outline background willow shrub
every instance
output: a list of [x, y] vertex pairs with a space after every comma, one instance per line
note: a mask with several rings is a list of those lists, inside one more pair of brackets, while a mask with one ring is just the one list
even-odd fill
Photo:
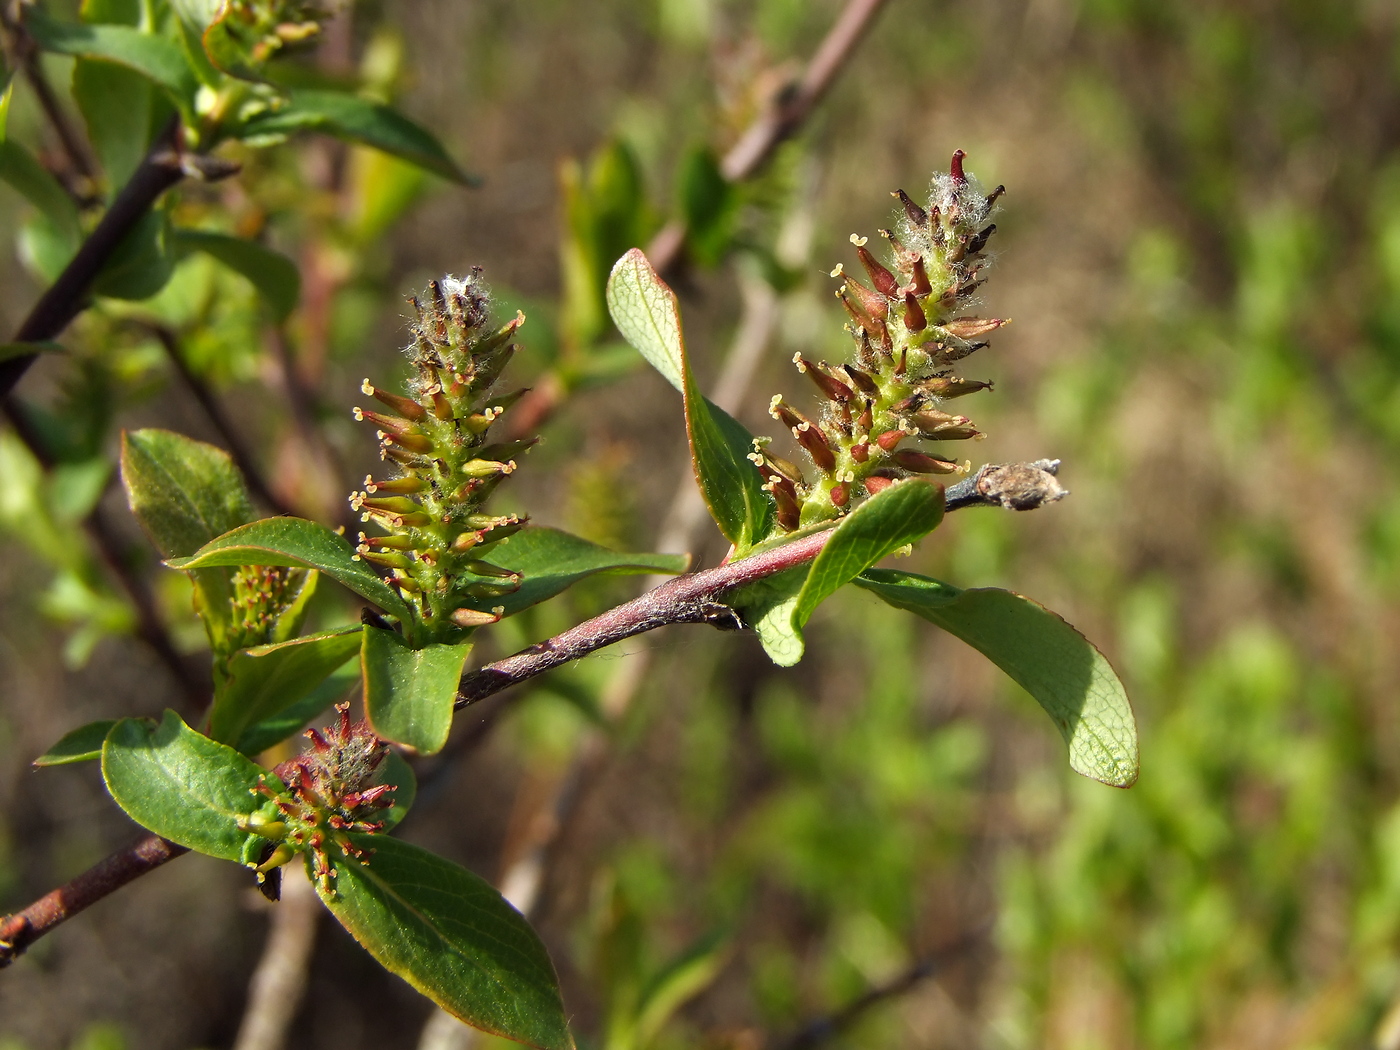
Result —
[[[675, 410], [660, 381], [627, 371], [602, 300], [610, 265], [683, 209], [707, 244], [679, 287], [696, 368], [709, 391], [758, 435], [773, 390], [806, 413], [788, 359], [846, 360], [841, 308], [824, 278], [848, 232], [888, 225], [883, 188], [904, 185], [958, 144], [1013, 191], [998, 221], [995, 314], [1017, 318], [967, 370], [997, 390], [975, 400], [981, 459], [1060, 454], [1073, 496], [1045, 515], [952, 514], [903, 567], [969, 585], [1013, 586], [1049, 601], [1103, 645], [1130, 684], [1151, 746], [1143, 780], [1126, 795], [1063, 777], [1053, 735], [1002, 698], [983, 658], [850, 587], [817, 612], [803, 664], [781, 673], [745, 637], [697, 632], [548, 676], [421, 797], [398, 834], [493, 877], [531, 842], [532, 815], [589, 725], [585, 712], [626, 673], [645, 682], [616, 755], [569, 823], [532, 911], [583, 1028], [624, 1037], [641, 993], [672, 959], [707, 958], [714, 981], [655, 1038], [688, 1044], [780, 1037], [936, 957], [941, 974], [861, 1014], [851, 1045], [1063, 1044], [1236, 1046], [1251, 1039], [1369, 1042], [1394, 1001], [1394, 646], [1394, 456], [1390, 454], [1393, 144], [1378, 134], [1396, 98], [1394, 13], [1385, 5], [1278, 6], [1245, 14], [1226, 4], [957, 4], [934, 11], [893, 1], [800, 140], [732, 198], [704, 176], [761, 105], [772, 62], [810, 55], [841, 5], [584, 2], [559, 8], [413, 1], [329, 22], [313, 61], [376, 100], [396, 100], [487, 181], [459, 193], [393, 158], [311, 137], [248, 154], [237, 180], [177, 193], [176, 225], [252, 237], [294, 259], [305, 283], [264, 281], [273, 303], [202, 249], [179, 257], [171, 287], [134, 319], [103, 298], [20, 390], [59, 452], [50, 475], [4, 439], [2, 661], [4, 907], [19, 907], [133, 836], [105, 813], [92, 767], [28, 774], [26, 762], [73, 726], [183, 702], [154, 651], [121, 637], [147, 622], [86, 546], [69, 538], [116, 463], [112, 426], [163, 427], [230, 447], [193, 401], [177, 360], [216, 394], [283, 508], [357, 532], [343, 493], [380, 466], [346, 412], [364, 375], [395, 389], [406, 327], [402, 295], [444, 269], [484, 264], [507, 320], [520, 305], [531, 317], [514, 384], [579, 391], [549, 420], [498, 505], [620, 550], [650, 549], [670, 501], [638, 479], [681, 478]], [[144, 1045], [227, 1045], [240, 1018], [263, 927], [239, 908], [249, 878], [235, 866], [185, 858], [41, 942], [0, 980], [4, 1029], [37, 1047], [66, 1044], [95, 1019], [115, 1018]], [[423, 1001], [337, 933], [318, 936], [297, 1038], [309, 1044], [416, 1046]], [[733, 268], [753, 266], [775, 283], [780, 322], [748, 397], [729, 402], [717, 381], [732, 325], [766, 315], [747, 277], [742, 315]], [[511, 651], [631, 595], [630, 581], [599, 578], [490, 630]], [[128, 525], [126, 563], [157, 584], [155, 608], [183, 648], [203, 645], [180, 574], [157, 569]], [[10, 136], [51, 164], [64, 156], [22, 82], [10, 111]], [[6, 253], [0, 305], [14, 333], [43, 286]], [[0, 199], [30, 265], [43, 259], [42, 212], [5, 188]], [[308, 604], [312, 629], [355, 615], [324, 579]], [[1337, 499], [1297, 500], [1299, 467], [1337, 493]], [[62, 646], [90, 662], [69, 679], [51, 657]], [[171, 913], [198, 915], [176, 946], [164, 933]], [[688, 546], [713, 565], [729, 545], [717, 536]], [[99, 173], [135, 163], [104, 144]], [[61, 94], [74, 66], [42, 59]], [[968, 930], [982, 950], [938, 953]]]

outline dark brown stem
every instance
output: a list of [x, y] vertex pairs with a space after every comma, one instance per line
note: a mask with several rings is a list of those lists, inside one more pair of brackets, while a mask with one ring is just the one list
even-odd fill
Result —
[[291, 508], [273, 492], [264, 479], [251, 452], [213, 392], [189, 367], [182, 354], [176, 334], [164, 325], [143, 325], [161, 344], [169, 360], [215, 429], [259, 502], [279, 515], [292, 514]]
[[151, 834], [127, 849], [116, 852], [64, 885], [50, 892], [23, 910], [0, 920], [0, 968], [8, 965], [32, 943], [66, 920], [118, 889], [189, 850]]
[[[160, 196], [184, 177], [178, 146], [181, 128], [178, 118], [172, 118], [131, 178], [54, 284], [42, 295], [14, 337], [14, 342], [40, 342], [54, 339], [85, 308], [88, 289], [119, 246], [151, 209]], [[38, 356], [26, 355], [0, 362], [0, 396], [7, 396]]]
[[871, 988], [832, 1014], [809, 1022], [789, 1038], [772, 1044], [773, 1050], [811, 1050], [841, 1035], [872, 1009], [912, 990], [944, 968], [951, 960], [975, 947], [985, 939], [989, 927], [984, 926], [917, 960], [906, 970], [889, 981]]

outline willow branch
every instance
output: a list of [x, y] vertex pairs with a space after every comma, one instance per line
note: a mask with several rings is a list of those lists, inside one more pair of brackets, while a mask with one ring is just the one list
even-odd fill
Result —
[[186, 848], [151, 834], [127, 849], [116, 852], [64, 885], [52, 891], [23, 910], [0, 920], [0, 968], [7, 966], [32, 943], [69, 918], [146, 873], [187, 852]]
[[[14, 336], [14, 342], [40, 342], [54, 339], [85, 308], [88, 292], [93, 282], [126, 238], [150, 211], [161, 195], [184, 178], [184, 165], [178, 148], [181, 128], [178, 118], [172, 119], [92, 232], [52, 286], [42, 295]], [[7, 396], [38, 356], [25, 355], [0, 362], [0, 397]]]
[[[667, 625], [687, 623], [708, 623], [717, 627], [736, 629], [744, 626], [737, 613], [723, 602], [723, 597], [734, 589], [812, 561], [835, 533], [829, 528], [753, 556], [704, 571], [676, 577], [637, 598], [586, 621], [565, 632], [463, 676], [459, 688], [457, 707], [462, 707], [620, 641]], [[945, 509], [950, 511], [978, 505], [994, 505], [1016, 510], [1029, 510], [1060, 499], [1066, 494], [1054, 477], [1059, 461], [1041, 460], [1033, 464], [986, 465], [973, 476], [946, 489]]]

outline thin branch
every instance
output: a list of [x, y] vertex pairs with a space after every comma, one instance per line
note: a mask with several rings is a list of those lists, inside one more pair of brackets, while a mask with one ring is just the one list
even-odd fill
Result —
[[[476, 702], [563, 664], [640, 633], [678, 623], [708, 623], [723, 629], [742, 629], [743, 623], [721, 598], [732, 589], [812, 561], [836, 531], [829, 528], [756, 555], [717, 568], [673, 578], [645, 594], [543, 642], [463, 676], [459, 689], [458, 707]], [[131, 850], [116, 854], [23, 911], [0, 922], [0, 966], [8, 963], [22, 948], [72, 914], [185, 850], [152, 835]], [[987, 477], [1004, 476], [1033, 480], [1058, 465], [1058, 461], [1042, 460], [1035, 464], [984, 467], [974, 476], [949, 488], [944, 496], [949, 510], [979, 505], [1013, 505], [1013, 509], [1034, 509], [1029, 496], [1020, 499], [1012, 489], [983, 485]], [[1064, 491], [1041, 480], [1034, 486], [1044, 493], [1041, 504], [1062, 498]], [[55, 916], [36, 923], [31, 916], [48, 917], [54, 909], [53, 900], [65, 906]]]
[[[85, 307], [90, 286], [125, 239], [148, 213], [163, 193], [181, 181], [185, 173], [179, 146], [181, 127], [178, 118], [173, 117], [123, 189], [56, 281], [40, 298], [14, 336], [14, 342], [40, 342], [54, 339]], [[0, 362], [0, 397], [7, 396], [38, 356], [25, 355]]]
[[793, 1036], [772, 1045], [772, 1050], [811, 1050], [841, 1035], [874, 1008], [911, 991], [943, 969], [950, 961], [975, 947], [984, 940], [989, 928], [984, 926], [917, 960], [905, 971], [885, 983], [871, 988], [832, 1014], [806, 1023]]
[[[463, 707], [612, 644], [660, 627], [683, 623], [709, 623], [717, 627], [736, 629], [744, 626], [735, 611], [723, 603], [723, 597], [732, 589], [812, 561], [835, 532], [828, 528], [761, 553], [708, 570], [676, 577], [631, 601], [618, 606], [552, 638], [462, 676], [457, 705]], [[980, 505], [998, 505], [1017, 510], [1028, 510], [1062, 498], [1065, 493], [1053, 476], [1059, 461], [1043, 460], [1031, 464], [985, 466], [975, 475], [950, 487], [945, 494], [946, 509], [954, 510]]]
[[[719, 171], [728, 182], [737, 183], [751, 178], [765, 165], [779, 145], [797, 133], [826, 94], [847, 63], [887, 0], [849, 0], [800, 77], [789, 90], [779, 95], [770, 109], [752, 124], [721, 160]], [[657, 234], [648, 248], [647, 255], [655, 270], [664, 276], [679, 262], [685, 245], [686, 231], [680, 222], [673, 222]]]
[[288, 1030], [302, 1001], [308, 981], [308, 967], [312, 952], [321, 905], [314, 889], [300, 865], [287, 866], [281, 885], [281, 898], [272, 910], [267, 941], [261, 958], [250, 983], [249, 998], [233, 1050], [280, 1050], [285, 1044]]
[[7, 966], [32, 943], [69, 918], [146, 873], [187, 852], [186, 848], [151, 834], [127, 849], [116, 852], [63, 886], [50, 892], [22, 911], [0, 920], [0, 968]]
[[142, 323], [141, 327], [151, 333], [162, 346], [169, 360], [218, 433], [256, 498], [269, 509], [280, 515], [293, 513], [291, 508], [273, 492], [265, 480], [250, 450], [211, 389], [191, 370], [182, 353], [176, 334], [165, 325]]

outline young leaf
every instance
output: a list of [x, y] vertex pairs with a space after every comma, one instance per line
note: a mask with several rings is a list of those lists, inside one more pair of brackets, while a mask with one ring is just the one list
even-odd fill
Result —
[[22, 195], [49, 221], [55, 234], [59, 236], [70, 251], [75, 251], [82, 235], [80, 218], [75, 204], [55, 178], [19, 143], [11, 139], [0, 142], [0, 178]]
[[189, 729], [176, 713], [168, 710], [158, 726], [146, 719], [123, 719], [109, 732], [102, 750], [102, 770], [109, 792], [121, 808], [137, 823], [160, 836], [204, 854], [239, 862], [249, 834], [239, 829], [237, 822], [263, 806], [266, 797], [254, 792], [261, 776], [276, 780], [239, 752]]
[[396, 592], [355, 555], [354, 550], [344, 538], [321, 524], [294, 517], [279, 517], [260, 520], [233, 530], [207, 543], [190, 557], [178, 557], [167, 561], [171, 567], [184, 570], [218, 566], [265, 565], [297, 566], [318, 569], [385, 611], [402, 619], [408, 619], [408, 610]]
[[178, 45], [168, 38], [146, 33], [130, 26], [62, 23], [48, 16], [41, 7], [26, 8], [25, 27], [41, 49], [62, 54], [107, 60], [134, 70], [163, 88], [193, 124], [193, 101], [198, 85]]
[[209, 734], [213, 739], [236, 746], [248, 727], [275, 717], [307, 696], [337, 669], [359, 651], [361, 625], [352, 626], [240, 651], [229, 660], [223, 686], [218, 691], [209, 714]]
[[538, 937], [523, 918], [494, 888], [472, 873], [421, 848], [381, 835], [350, 835], [367, 856], [367, 865], [351, 859], [336, 859], [332, 890], [317, 889], [331, 913], [382, 966], [399, 976], [451, 1014], [481, 1030], [547, 1050], [572, 1050], [573, 1045], [552, 965]]
[[112, 62], [83, 58], [75, 61], [72, 83], [73, 96], [83, 116], [90, 140], [98, 156], [109, 193], [113, 193], [127, 182], [140, 163], [148, 147], [152, 131], [152, 99], [154, 88], [148, 79]]
[[273, 715], [248, 727], [239, 738], [235, 745], [236, 750], [249, 755], [256, 755], [292, 736], [326, 711], [335, 703], [345, 698], [351, 689], [360, 684], [361, 672], [358, 662], [340, 668], [304, 697]]
[[747, 457], [752, 450], [752, 435], [732, 417], [702, 396], [687, 359], [676, 296], [654, 271], [643, 253], [634, 247], [615, 264], [607, 286], [607, 303], [619, 332], [683, 394], [688, 435], [696, 478], [711, 514], [722, 532], [741, 553], [772, 531], [773, 501], [763, 489], [761, 476]]
[[811, 568], [805, 564], [756, 581], [733, 592], [727, 600], [735, 609], [739, 610], [746, 624], [757, 634], [765, 652], [776, 666], [792, 667], [802, 659], [805, 645], [801, 632], [793, 624], [793, 613]]
[[423, 754], [435, 753], [445, 744], [451, 724], [458, 684], [473, 643], [433, 644], [414, 650], [396, 631], [368, 628], [364, 631], [361, 653], [367, 717], [376, 734], [385, 739], [410, 747]]
[[374, 818], [384, 823], [382, 831], [387, 832], [397, 826], [405, 817], [416, 799], [417, 783], [412, 767], [396, 750], [390, 749], [384, 761], [373, 780], [374, 784], [391, 784], [396, 788], [390, 797], [394, 801], [391, 806], [378, 812]]
[[93, 722], [73, 730], [66, 734], [46, 752], [34, 760], [32, 764], [41, 768], [79, 763], [98, 759], [101, 755], [103, 743], [111, 728], [117, 724], [117, 720], [104, 720]]
[[147, 212], [136, 224], [117, 247], [94, 280], [92, 290], [93, 294], [124, 300], [141, 300], [153, 296], [165, 286], [173, 272], [174, 260], [169, 250], [168, 233], [169, 225], [167, 212], [163, 208]]
[[1134, 716], [1124, 688], [1105, 657], [1065, 620], [1037, 603], [1014, 593], [994, 588], [962, 590], [927, 577], [886, 570], [869, 570], [854, 581], [895, 607], [910, 611], [956, 636], [986, 655], [1039, 702], [1068, 742], [1071, 768], [1085, 776], [1115, 787], [1130, 787], [1138, 777], [1138, 748]]
[[298, 303], [300, 292], [300, 275], [295, 262], [283, 255], [255, 242], [211, 231], [187, 229], [172, 230], [172, 246], [178, 257], [201, 250], [248, 280], [268, 305], [277, 321], [285, 320]]
[[213, 446], [170, 431], [152, 428], [122, 433], [121, 474], [131, 510], [164, 558], [187, 557], [212, 540], [249, 521], [254, 512], [239, 471], [228, 454]]
[[801, 631], [819, 604], [839, 588], [879, 561], [897, 550], [922, 538], [938, 526], [944, 513], [944, 493], [941, 485], [917, 479], [909, 479], [890, 486], [864, 502], [839, 522], [833, 535], [814, 560], [792, 614], [794, 628]]
[[519, 533], [491, 552], [490, 559], [493, 564], [523, 574], [520, 589], [490, 602], [505, 607], [504, 615], [511, 615], [554, 596], [581, 580], [594, 574], [679, 573], [686, 569], [689, 559], [686, 555], [618, 553], [574, 535], [552, 528], [532, 526]]
[[672, 960], [646, 984], [640, 995], [632, 1029], [635, 1034], [634, 1046], [649, 1047], [666, 1023], [681, 1006], [711, 985], [717, 977], [730, 955], [731, 943], [725, 935], [716, 933], [704, 937]]
[[433, 135], [392, 108], [343, 92], [316, 90], [293, 90], [281, 106], [261, 112], [249, 119], [236, 133], [243, 138], [290, 134], [300, 131], [313, 130], [358, 143], [398, 156], [440, 176], [459, 183], [472, 184], [477, 181], [459, 167]]

